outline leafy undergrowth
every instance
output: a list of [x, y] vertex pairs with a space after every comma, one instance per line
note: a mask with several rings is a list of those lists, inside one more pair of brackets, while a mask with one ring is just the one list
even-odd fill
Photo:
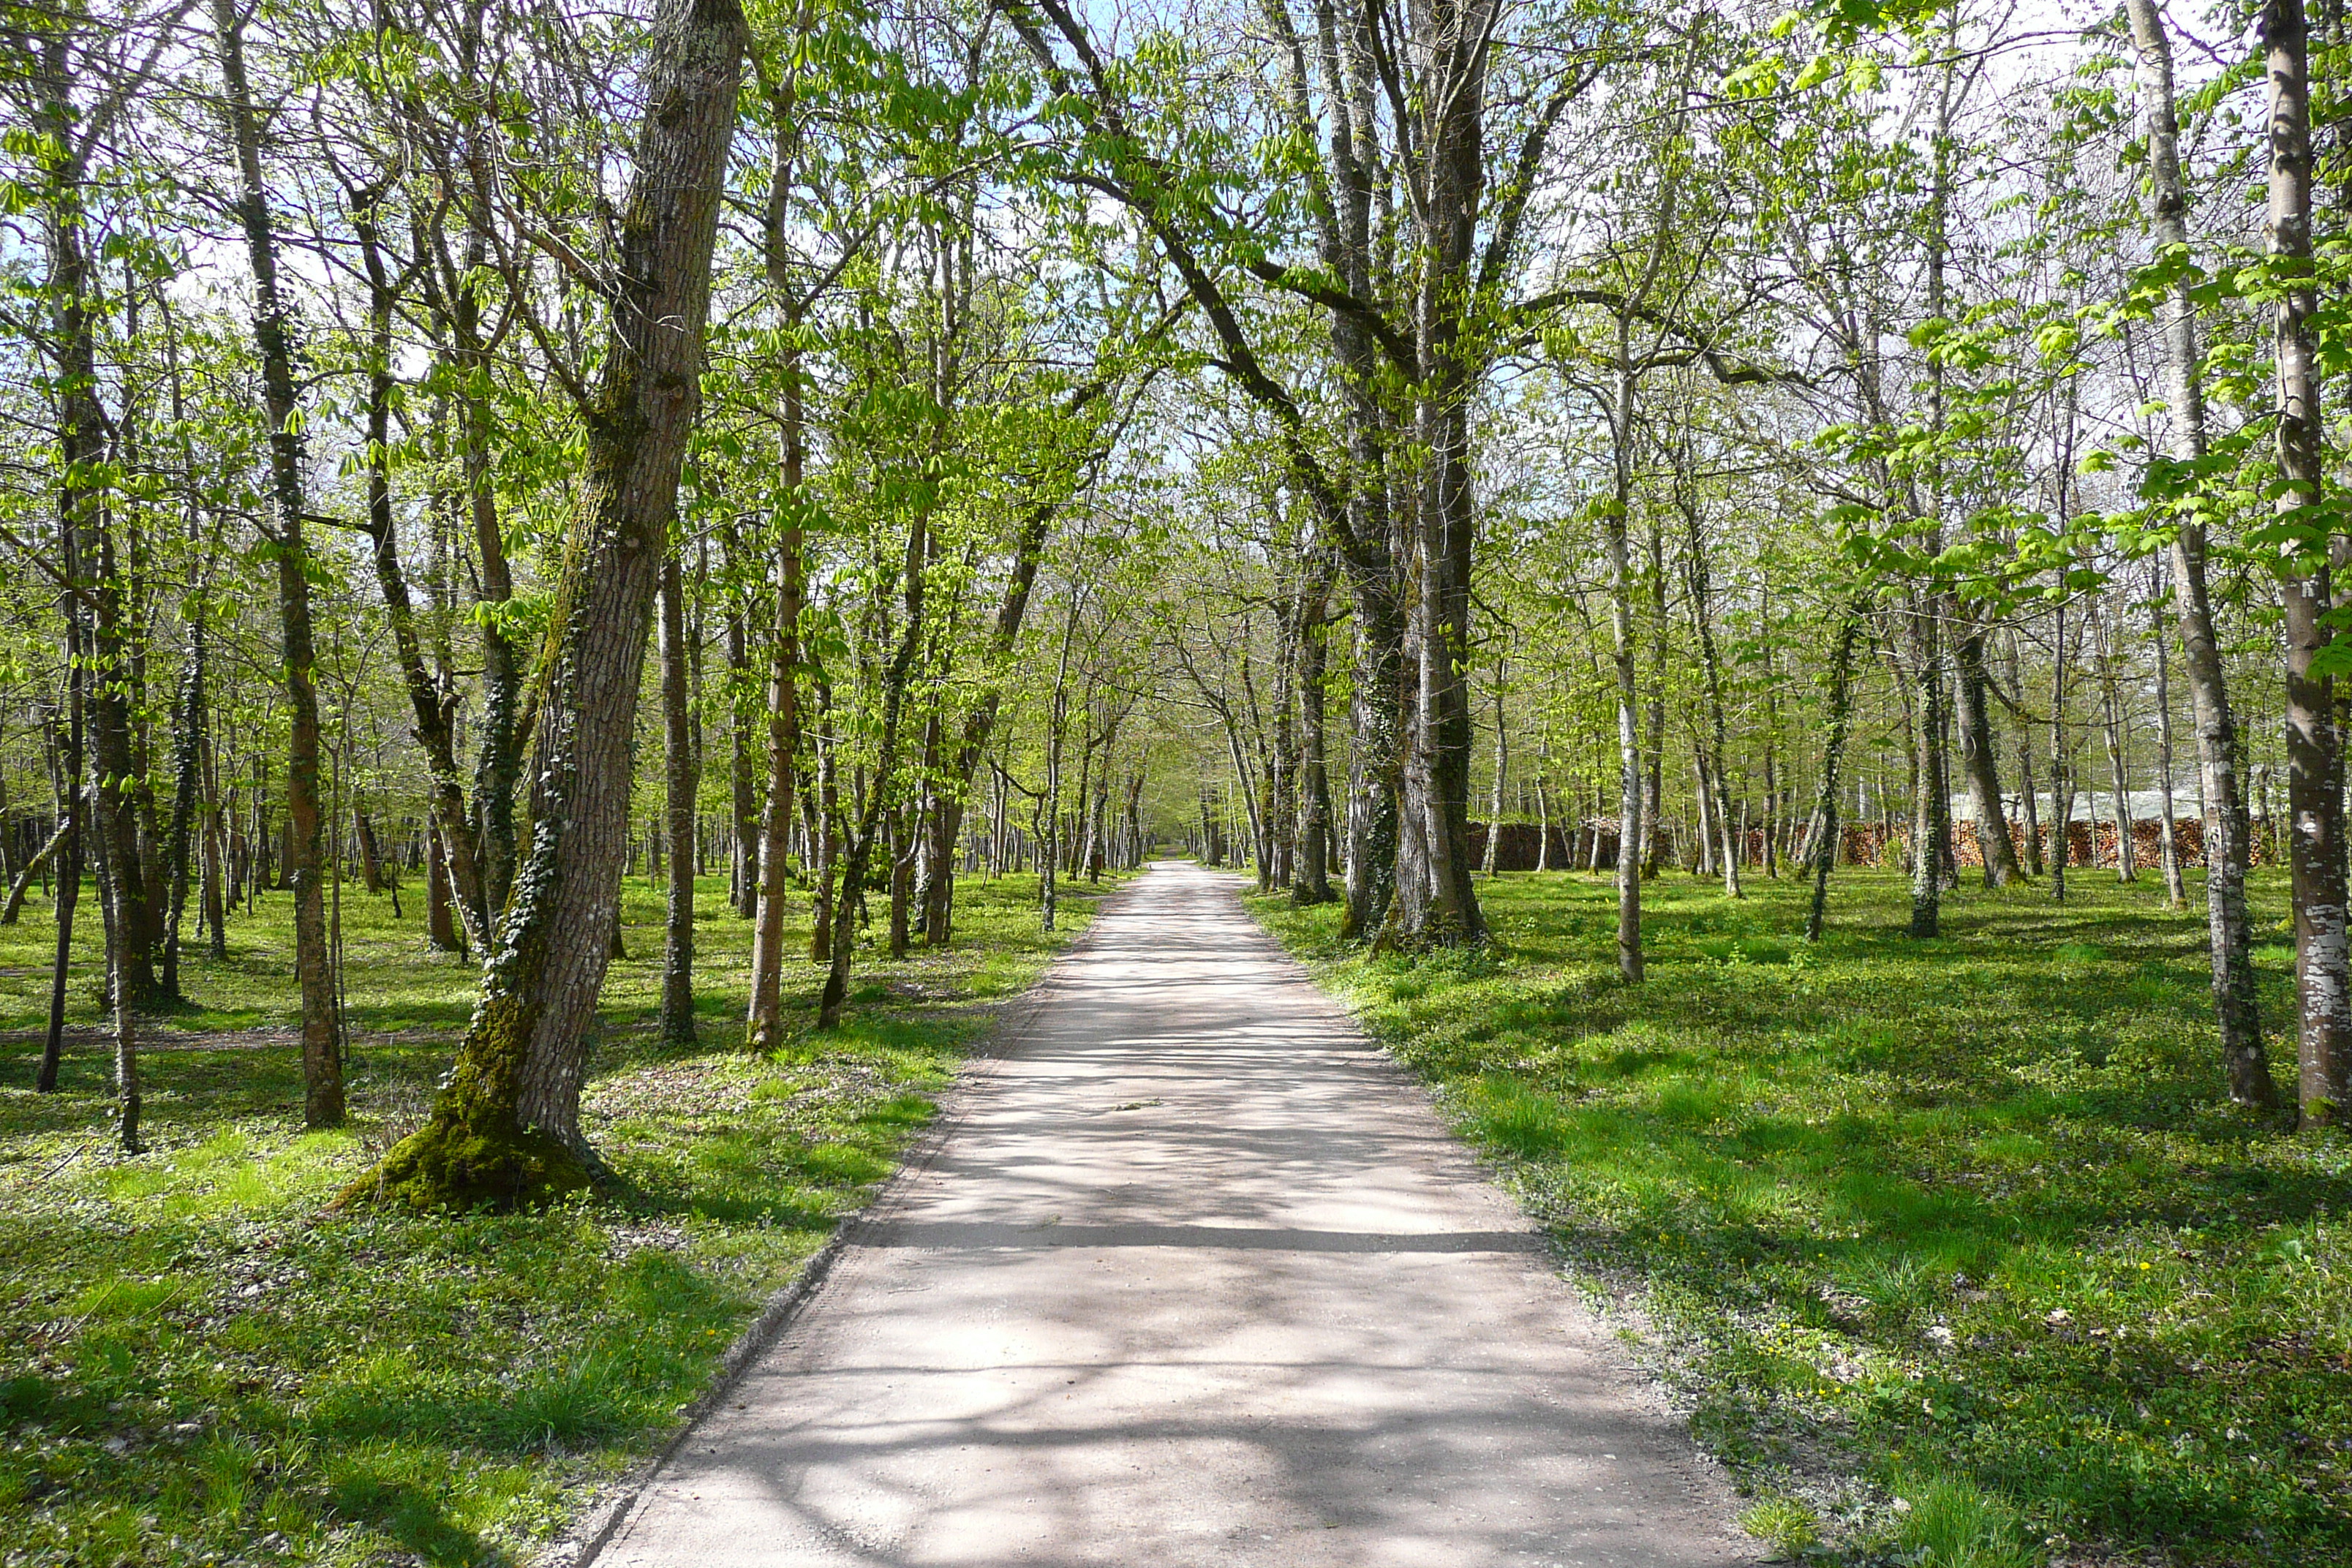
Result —
[[[1257, 914], [1355, 1006], [1370, 1029], [1433, 1085], [1461, 1131], [1491, 1155], [1691, 1412], [1695, 1432], [1757, 1500], [1745, 1523], [1786, 1556], [1966, 1568], [2118, 1561], [2319, 1567], [2352, 1558], [2352, 1142], [2306, 1138], [2225, 1105], [2210, 1019], [2201, 910], [2166, 912], [2158, 888], [2078, 873], [2063, 909], [2039, 886], [1956, 897], [1938, 941], [1909, 939], [1907, 889], [1889, 873], [1840, 872], [1832, 934], [1808, 948], [1797, 888], [1758, 879], [1742, 903], [1673, 874], [1646, 889], [1649, 973], [1638, 989], [1615, 978], [1613, 884], [1580, 874], [1508, 875], [1479, 884], [1499, 951], [1411, 960], [1368, 957], [1336, 942], [1337, 911], [1256, 899]], [[2266, 871], [2255, 879], [2263, 1002], [2275, 1048], [2293, 1053], [2283, 878]]]
[[[146, 1063], [149, 1154], [127, 1159], [108, 1142], [109, 1060], [88, 1045], [69, 1051], [60, 1094], [31, 1092], [37, 1043], [0, 1043], [0, 1563], [185, 1564], [227, 1562], [496, 1563], [527, 1562], [591, 1493], [672, 1429], [735, 1336], [887, 1173], [989, 1015], [977, 1002], [1018, 991], [1092, 910], [1093, 889], [1065, 891], [1066, 935], [1036, 932], [1034, 877], [959, 886], [957, 947], [898, 963], [862, 959], [847, 1026], [755, 1058], [737, 1050], [749, 927], [724, 912], [724, 886], [706, 886], [700, 938], [705, 1048], [664, 1052], [650, 1025], [658, 992], [659, 900], [641, 879], [628, 887], [628, 952], [609, 981], [584, 1121], [621, 1185], [545, 1214], [435, 1218], [320, 1215], [321, 1202], [423, 1116], [472, 994], [469, 968], [422, 953], [415, 909], [395, 923], [384, 900], [347, 896], [354, 1030], [353, 1117], [347, 1130], [302, 1136], [298, 1051], [266, 1032], [288, 1021], [284, 894], [232, 928], [233, 961], [189, 966], [194, 1008], [155, 1020]], [[0, 933], [0, 963], [19, 976], [54, 938], [43, 911]], [[789, 976], [796, 1016], [808, 1016], [821, 973], [806, 964]], [[75, 996], [76, 1021], [97, 1021], [90, 997]]]

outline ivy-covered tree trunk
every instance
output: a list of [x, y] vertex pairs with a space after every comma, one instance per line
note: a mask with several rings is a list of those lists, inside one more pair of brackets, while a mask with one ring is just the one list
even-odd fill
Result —
[[748, 28], [737, 0], [663, 0], [654, 18], [635, 167], [622, 216], [600, 384], [581, 413], [587, 440], [582, 492], [553, 603], [532, 757], [531, 838], [457, 1063], [427, 1122], [337, 1200], [430, 1206], [527, 1203], [587, 1184], [593, 1160], [577, 1124], [588, 1027], [611, 953], [632, 775], [630, 745], [652, 616], [687, 442], [697, 416], [711, 263]]

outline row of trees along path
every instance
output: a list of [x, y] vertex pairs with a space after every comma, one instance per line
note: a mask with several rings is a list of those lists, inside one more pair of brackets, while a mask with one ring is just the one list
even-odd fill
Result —
[[2274, 1108], [2246, 904], [2250, 867], [2284, 861], [2295, 915], [2294, 1110], [2324, 1126], [2352, 1090], [2338, 610], [2341, 327], [2352, 162], [2336, 97], [2347, 25], [2271, 0], [2241, 36], [2195, 38], [2155, 0], [2071, 35], [1958, 0], [1801, 11], [1768, 27], [1730, 7], [1274, 3], [1111, 19], [1052, 0], [657, 0], [593, 16], [495, 0], [380, 0], [369, 8], [74, 0], [11, 13], [0, 37], [7, 142], [9, 486], [0, 529], [16, 702], [0, 728], [7, 918], [51, 887], [58, 935], [43, 1087], [55, 1085], [81, 886], [97, 887], [123, 1144], [139, 1146], [142, 1013], [180, 994], [187, 929], [218, 959], [265, 888], [289, 888], [309, 1125], [343, 1118], [341, 917], [349, 866], [381, 897], [422, 869], [429, 941], [480, 959], [481, 996], [431, 1120], [343, 1194], [344, 1204], [527, 1202], [594, 1178], [578, 1113], [587, 1038], [633, 867], [665, 879], [662, 1030], [695, 1035], [697, 871], [727, 858], [729, 917], [752, 922], [747, 1038], [783, 1040], [797, 963], [823, 965], [814, 1024], [840, 1021], [858, 947], [950, 944], [957, 876], [1034, 868], [1049, 926], [1058, 885], [1181, 833], [1213, 858], [1241, 840], [1265, 887], [1342, 904], [1346, 936], [1406, 952], [1488, 941], [1476, 878], [1526, 823], [1540, 865], [1614, 866], [1621, 974], [1642, 981], [1643, 882], [1677, 858], [1738, 897], [1748, 868], [1808, 876], [1817, 939], [1842, 860], [1891, 857], [1911, 871], [1913, 933], [1937, 936], [1968, 861], [2064, 898], [2081, 801], [2104, 802], [2126, 880], [2151, 810], [2165, 900], [2179, 908], [2203, 868], [2221, 1091]]

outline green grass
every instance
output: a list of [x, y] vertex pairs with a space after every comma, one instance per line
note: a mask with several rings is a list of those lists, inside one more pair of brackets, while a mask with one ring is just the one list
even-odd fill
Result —
[[[1692, 1410], [1695, 1432], [1756, 1498], [1748, 1527], [1788, 1556], [1972, 1568], [2114, 1560], [2320, 1568], [2352, 1557], [2352, 1142], [2308, 1139], [2226, 1106], [2210, 1023], [2202, 910], [2165, 911], [2158, 885], [2078, 873], [2062, 909], [2042, 886], [1956, 896], [1937, 941], [1907, 937], [1907, 890], [1888, 873], [1841, 872], [1831, 935], [1808, 948], [1798, 889], [1757, 879], [1744, 902], [1676, 874], [1646, 888], [1649, 978], [1633, 989], [1614, 975], [1614, 885], [1578, 874], [1508, 875], [1479, 884], [1500, 954], [1371, 959], [1336, 942], [1337, 911], [1256, 899], [1255, 909], [1415, 1069], [1560, 1241], [1571, 1267]], [[2263, 872], [2255, 883], [2263, 1004], [2274, 1050], [2293, 1055], [2284, 879]]]
[[[1019, 991], [1091, 913], [1096, 889], [1066, 890], [1062, 937], [1036, 931], [1034, 877], [959, 885], [957, 947], [897, 963], [862, 952], [845, 1027], [755, 1058], [739, 1051], [750, 928], [725, 911], [722, 882], [703, 885], [698, 931], [702, 1049], [677, 1054], [656, 1045], [661, 902], [642, 877], [625, 889], [626, 951], [608, 979], [583, 1119], [622, 1186], [548, 1214], [448, 1219], [320, 1215], [321, 1201], [421, 1118], [473, 1001], [473, 970], [425, 953], [413, 890], [402, 922], [385, 900], [346, 890], [353, 1115], [347, 1130], [303, 1136], [297, 1047], [264, 1033], [293, 1023], [287, 895], [230, 925], [231, 959], [187, 965], [189, 1007], [149, 1023], [145, 1157], [122, 1157], [109, 1142], [110, 1055], [95, 1044], [69, 1049], [60, 1094], [31, 1091], [38, 1041], [0, 1041], [0, 1564], [516, 1563], [558, 1530], [588, 1495], [671, 1430], [736, 1334], [891, 1169], [988, 1015], [979, 1001]], [[54, 927], [40, 906], [0, 933], [0, 1027], [40, 1025]], [[99, 953], [89, 946], [74, 981], [73, 1022], [94, 1026]], [[807, 1018], [822, 975], [804, 963], [786, 976], [793, 1013]]]

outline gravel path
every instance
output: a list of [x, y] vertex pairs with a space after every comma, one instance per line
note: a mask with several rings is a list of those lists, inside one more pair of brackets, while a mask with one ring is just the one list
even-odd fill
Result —
[[966, 1081], [926, 1160], [894, 1186], [784, 1334], [656, 1474], [598, 1560], [601, 1568], [999, 1564], [1091, 1568], [1714, 1565], [1754, 1563], [1756, 1549], [1731, 1528], [1732, 1497], [1549, 1267], [1543, 1240], [1445, 1132], [1420, 1092], [1240, 910], [1231, 879], [1163, 863], [1107, 902], [1084, 944], [1057, 965], [1030, 1024]]

